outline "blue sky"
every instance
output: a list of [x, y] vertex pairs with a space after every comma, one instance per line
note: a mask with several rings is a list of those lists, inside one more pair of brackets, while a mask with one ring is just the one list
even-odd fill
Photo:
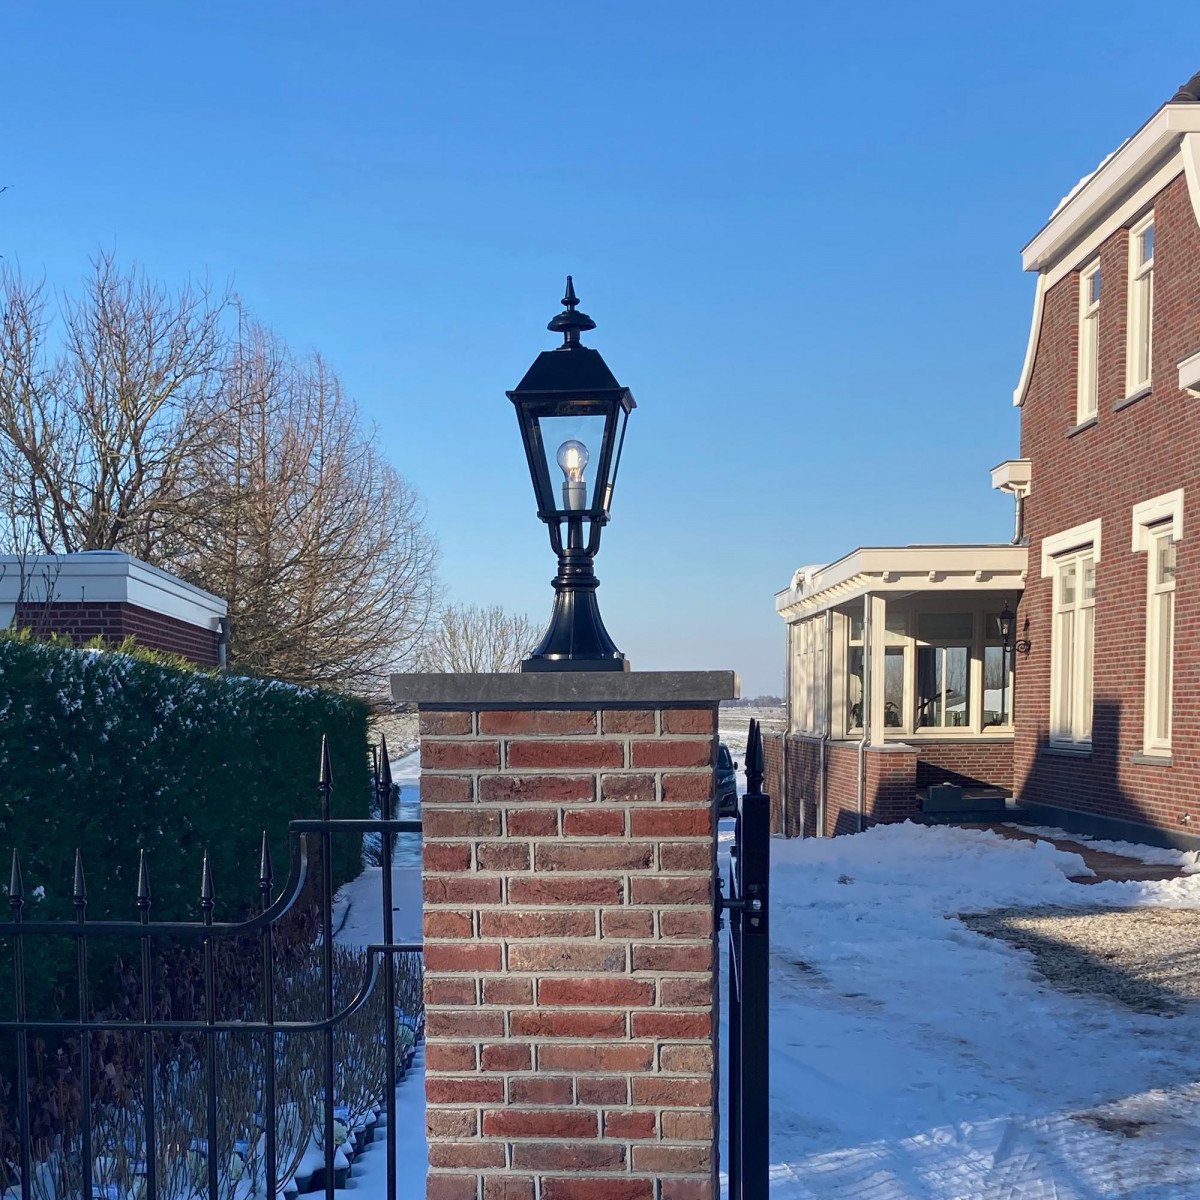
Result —
[[378, 427], [382, 446], [425, 497], [449, 596], [548, 615], [553, 560], [534, 509], [507, 390], [553, 337], [545, 331], [569, 270], [598, 329], [589, 339], [636, 398], [613, 516], [597, 565], [606, 624], [636, 669], [736, 668], [748, 693], [782, 689], [784, 632], [772, 602], [798, 564], [833, 559], [856, 545], [1008, 538], [1010, 506], [988, 488], [987, 469], [1018, 450], [1012, 396], [1027, 336], [1033, 280], [1021, 272], [1018, 252], [1066, 190], [1200, 67], [1200, 5], [1166, 0], [1144, 21], [1125, 3], [673, 3], [401, 3], [17, 4], [1, 4], [6, 110], [0, 154], [0, 254], [69, 288], [101, 246], [173, 283], [189, 275], [231, 282], [250, 309], [298, 348], [320, 348]]

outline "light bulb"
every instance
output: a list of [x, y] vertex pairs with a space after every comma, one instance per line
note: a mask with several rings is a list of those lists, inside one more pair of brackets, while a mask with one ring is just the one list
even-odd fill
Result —
[[589, 461], [589, 452], [585, 444], [575, 439], [569, 439], [561, 444], [557, 452], [557, 461], [565, 476], [562, 488], [564, 508], [568, 510], [580, 510], [586, 507], [586, 484], [584, 480], [584, 473]]

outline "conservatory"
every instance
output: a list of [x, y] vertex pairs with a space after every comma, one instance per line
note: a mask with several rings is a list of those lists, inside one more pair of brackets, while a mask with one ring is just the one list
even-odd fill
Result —
[[861, 548], [828, 565], [801, 568], [775, 604], [788, 629], [788, 721], [777, 786], [793, 822], [810, 832], [831, 833], [913, 815], [920, 807], [916, 792], [934, 782], [1007, 789], [1011, 786], [1013, 675], [1020, 637], [1017, 612], [1025, 575], [1027, 551], [1023, 545], [984, 545]]

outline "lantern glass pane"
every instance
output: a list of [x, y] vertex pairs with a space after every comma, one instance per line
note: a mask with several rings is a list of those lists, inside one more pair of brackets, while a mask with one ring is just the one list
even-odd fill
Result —
[[605, 426], [605, 415], [601, 414], [541, 417], [540, 424], [547, 471], [550, 479], [553, 504], [561, 511], [589, 510], [595, 507], [597, 483], [602, 483], [598, 475], [601, 468]]

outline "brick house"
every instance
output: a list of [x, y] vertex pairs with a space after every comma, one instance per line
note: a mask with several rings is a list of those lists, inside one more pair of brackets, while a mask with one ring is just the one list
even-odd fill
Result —
[[[1012, 545], [862, 549], [829, 566], [801, 569], [775, 602], [788, 627], [788, 733], [766, 747], [780, 832], [828, 835], [917, 814], [922, 784], [946, 781], [1010, 792], [1031, 816], [1086, 833], [1200, 846], [1200, 655], [1200, 543], [1185, 536], [1185, 496], [1200, 496], [1200, 247], [1200, 78], [1199, 74], [1068, 194], [1024, 251], [1024, 267], [1038, 275], [1029, 345], [1014, 401], [1021, 409], [1021, 456], [993, 469], [992, 484], [1014, 496], [1015, 528]], [[1006, 602], [1016, 617], [1008, 645], [1002, 644], [997, 617]]]
[[131, 636], [147, 648], [178, 654], [202, 666], [223, 666], [227, 609], [225, 601], [157, 567], [117, 551], [93, 551], [62, 555], [0, 556], [0, 627], [29, 628], [37, 635], [65, 634], [78, 645], [98, 636], [115, 644]]
[[1200, 542], [1188, 534], [1200, 493], [1200, 82], [1198, 74], [1065, 198], [1023, 253], [1024, 267], [1038, 276], [1029, 346], [1014, 400], [1021, 410], [1021, 454], [1027, 466], [1027, 496], [1019, 499], [1029, 551], [1028, 580], [1019, 608], [1014, 774], [1015, 792], [1023, 804], [1052, 811], [1056, 823], [1161, 841], [1200, 834], [1200, 696], [1197, 692], [1200, 627]]

